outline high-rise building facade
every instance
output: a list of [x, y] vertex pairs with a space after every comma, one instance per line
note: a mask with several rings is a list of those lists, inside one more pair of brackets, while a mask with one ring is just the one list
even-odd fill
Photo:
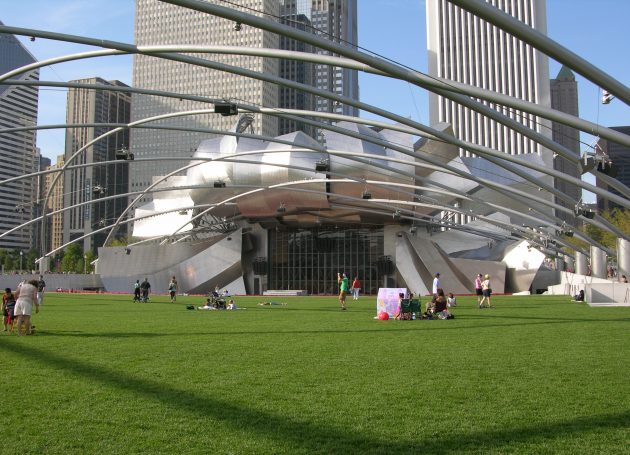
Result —
[[[312, 0], [311, 13], [311, 22], [318, 35], [329, 39], [334, 42], [356, 48], [358, 40], [357, 13], [357, 0]], [[317, 88], [355, 99], [359, 100], [358, 71], [337, 67], [332, 67], [325, 65], [315, 65], [315, 84]], [[316, 97], [316, 110], [320, 112], [332, 112], [349, 115], [358, 116], [358, 109], [351, 106], [342, 105], [326, 98]], [[331, 55], [329, 51], [317, 49], [318, 54]]]
[[[32, 218], [36, 218], [42, 215], [42, 207], [43, 201], [46, 195], [45, 175], [40, 175], [35, 180], [35, 189], [34, 191], [36, 203], [33, 204], [32, 211]], [[40, 172], [50, 168], [51, 164], [50, 158], [44, 157], [41, 154], [38, 147], [36, 150], [36, 171]], [[33, 230], [33, 243], [38, 248], [40, 248], [42, 244], [41, 239], [41, 229], [37, 229], [36, 225]]]
[[[573, 73], [567, 66], [562, 67], [555, 79], [551, 79], [550, 84], [551, 104], [552, 108], [575, 116], [579, 116], [577, 82]], [[580, 157], [580, 135], [579, 130], [557, 122], [552, 122], [552, 139], [574, 153], [576, 157]], [[577, 165], [558, 155], [554, 160], [554, 169], [573, 177], [579, 177]], [[555, 188], [570, 196], [574, 200], [581, 200], [581, 190], [578, 186], [555, 178]], [[556, 216], [573, 225], [575, 224], [575, 216], [557, 210]], [[572, 209], [563, 200], [556, 200], [557, 204]]]
[[[429, 74], [505, 94], [541, 105], [550, 106], [548, 63], [547, 57], [530, 46], [502, 30], [445, 0], [427, 0], [427, 42], [429, 53]], [[430, 123], [447, 122], [453, 126], [455, 137], [514, 155], [537, 153], [551, 166], [551, 156], [536, 142], [478, 113], [447, 99], [430, 93]], [[542, 33], [546, 33], [546, 0], [487, 0], [489, 3]], [[551, 137], [550, 122], [533, 115], [486, 103], [509, 117], [546, 136]]]
[[[280, 59], [280, 77], [314, 87], [314, 64], [303, 60]], [[279, 107], [288, 109], [315, 110], [314, 95], [289, 87], [279, 86]], [[293, 0], [287, 0], [282, 7], [282, 16], [281, 23], [309, 33], [313, 32], [310, 20], [306, 14], [298, 12], [297, 3]], [[315, 137], [315, 127], [286, 118], [279, 118], [278, 135], [282, 135], [299, 130], [303, 131], [311, 137]], [[314, 52], [312, 46], [302, 41], [280, 36], [280, 49], [308, 53]]]
[[[108, 196], [128, 193], [128, 161], [120, 161], [116, 163], [85, 167], [66, 172], [64, 176], [64, 206], [68, 207]], [[66, 120], [68, 124], [120, 123], [129, 123], [130, 115], [130, 94], [123, 92], [73, 88], [68, 91]], [[89, 233], [116, 220], [126, 207], [128, 198], [124, 197], [82, 205], [64, 212], [64, 243]], [[72, 164], [89, 164], [116, 160], [116, 152], [129, 147], [129, 134], [127, 128], [98, 141], [86, 149], [74, 160]], [[75, 127], [66, 129], [65, 156], [66, 161], [80, 149], [93, 140], [113, 128], [99, 125], [98, 127]], [[87, 237], [83, 242], [84, 251], [94, 250], [102, 244], [107, 233], [100, 233]], [[106, 81], [100, 78], [86, 78], [72, 82], [128, 87], [120, 81]], [[120, 233], [125, 233], [126, 226], [122, 225]]]
[[[210, 15], [155, 0], [136, 0], [135, 39], [137, 45], [172, 45], [176, 44], [237, 46], [271, 48], [279, 48], [279, 37], [275, 34]], [[251, 104], [262, 107], [278, 107], [278, 88], [274, 84], [221, 71], [148, 56], [135, 55], [133, 69], [133, 87], [197, 95]], [[131, 141], [131, 150], [137, 158], [181, 157], [182, 161], [157, 161], [132, 166], [130, 181], [130, 191], [142, 190], [150, 185], [154, 176], [165, 175], [188, 163], [188, 159], [202, 140], [212, 137], [209, 133], [155, 130], [132, 130]], [[132, 121], [163, 114], [198, 109], [213, 109], [211, 104], [168, 98], [163, 98], [133, 94]], [[196, 57], [271, 75], [279, 75], [278, 59], [249, 56], [211, 54], [195, 54]], [[235, 117], [224, 117], [213, 113], [204, 115], [187, 116], [163, 121], [159, 123], [183, 127], [228, 130], [235, 122]], [[257, 134], [276, 136], [278, 129], [277, 117], [256, 114], [252, 126]], [[278, 0], [252, 0], [247, 3], [248, 11], [257, 10], [277, 18], [281, 10]], [[152, 199], [150, 194], [143, 201]]]
[[[295, 90], [281, 88], [274, 84], [225, 72], [147, 56], [138, 55], [134, 57], [133, 87], [176, 92], [242, 102], [264, 107], [305, 109], [358, 115], [357, 109], [322, 100]], [[293, 40], [284, 39], [275, 34], [210, 15], [152, 0], [136, 0], [135, 40], [137, 45], [178, 44], [238, 46], [296, 50], [306, 52], [327, 52]], [[357, 0], [249, 0], [245, 12], [263, 16], [353, 46], [357, 44]], [[130, 191], [142, 190], [150, 185], [154, 176], [165, 175], [188, 163], [188, 159], [202, 140], [212, 136], [208, 133], [143, 129], [131, 131], [131, 150], [137, 158], [157, 158], [156, 162], [132, 166], [130, 181]], [[358, 76], [356, 71], [300, 62], [248, 56], [213, 54], [195, 54], [196, 57], [285, 78], [358, 99]], [[173, 98], [162, 98], [133, 94], [132, 121], [163, 114], [194, 109], [209, 109], [212, 105]], [[227, 130], [235, 124], [235, 118], [208, 114], [176, 118], [158, 123], [183, 127]], [[256, 134], [274, 136], [300, 129], [314, 136], [311, 128], [288, 121], [281, 121], [272, 116], [255, 114], [252, 126]], [[182, 158], [182, 160], [159, 161], [159, 157]], [[150, 194], [139, 202], [151, 200]], [[212, 3], [223, 4], [217, 0], [208, 0]]]
[[[597, 148], [600, 152], [607, 155], [612, 162], [615, 178], [624, 185], [630, 186], [630, 147], [618, 144], [604, 139], [599, 139]], [[597, 199], [597, 211], [600, 213], [621, 207], [615, 203], [602, 198], [598, 194]], [[614, 194], [620, 195], [618, 191], [610, 187], [599, 179], [596, 182], [597, 186], [605, 189]], [[630, 136], [630, 126], [619, 126], [610, 128]]]
[[[17, 177], [34, 172], [37, 168], [36, 133], [33, 129], [0, 134], [0, 180]], [[25, 179], [0, 186], [0, 232], [6, 232], [30, 220], [37, 202], [36, 179]], [[0, 90], [0, 124], [5, 128], [32, 128], [37, 124], [38, 101], [38, 87], [1, 85]], [[0, 74], [35, 62], [36, 60], [14, 35], [0, 34]], [[0, 249], [26, 250], [32, 247], [32, 226], [17, 230], [0, 239]], [[13, 77], [22, 80], [35, 81], [39, 79], [39, 70], [33, 70]]]
[[[59, 248], [63, 243], [63, 213], [52, 213], [62, 209], [64, 201], [64, 179], [60, 178], [53, 189], [50, 197], [47, 202], [47, 213], [52, 214], [46, 218], [47, 224], [46, 232], [47, 232], [46, 246], [45, 250], [50, 251]], [[58, 155], [55, 164], [50, 165], [46, 170], [54, 170], [63, 168], [65, 155]], [[44, 190], [46, 195], [51, 187], [51, 185], [56, 173], [49, 173], [45, 175]]]

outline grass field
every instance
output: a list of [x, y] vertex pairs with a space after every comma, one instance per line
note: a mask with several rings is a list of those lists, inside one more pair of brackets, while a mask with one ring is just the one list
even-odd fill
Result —
[[2, 404], [0, 416], [4, 437], [0, 442], [0, 453], [67, 454], [153, 453], [386, 454], [411, 453], [536, 453], [611, 454], [630, 453], [630, 308], [590, 308], [558, 296], [494, 297], [495, 309], [477, 310], [472, 298], [459, 297], [454, 321], [375, 321], [375, 297], [363, 297], [343, 313], [333, 297], [285, 298], [287, 307], [257, 307], [258, 298], [236, 298], [243, 311], [187, 311], [186, 304], [202, 305], [203, 298], [181, 297], [172, 305], [165, 296], [155, 296], [150, 304], [132, 303], [130, 296], [48, 294], [41, 313], [34, 317], [37, 335], [28, 337], [0, 334]]

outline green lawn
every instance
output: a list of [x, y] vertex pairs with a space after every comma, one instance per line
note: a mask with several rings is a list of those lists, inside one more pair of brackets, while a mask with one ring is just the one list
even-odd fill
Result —
[[202, 305], [203, 298], [181, 297], [172, 305], [166, 296], [155, 296], [151, 304], [132, 303], [130, 296], [104, 295], [86, 296], [48, 293], [41, 313], [34, 318], [37, 334], [28, 338], [0, 334], [2, 403], [0, 419], [5, 437], [0, 442], [0, 453], [66, 454], [153, 453], [386, 454], [409, 453], [556, 453], [611, 454], [630, 453], [630, 308], [590, 308], [561, 296], [494, 297], [495, 309], [477, 310], [472, 298], [459, 297], [455, 320], [375, 321], [375, 297], [363, 297], [343, 313], [334, 298], [275, 298], [289, 303], [286, 307], [257, 307], [258, 298], [236, 298], [243, 311], [187, 311], [186, 304]]

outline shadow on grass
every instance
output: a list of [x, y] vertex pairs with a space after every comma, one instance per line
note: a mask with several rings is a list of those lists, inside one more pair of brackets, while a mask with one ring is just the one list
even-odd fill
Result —
[[67, 358], [22, 344], [1, 343], [0, 348], [50, 367], [74, 374], [102, 385], [133, 393], [144, 399], [153, 400], [196, 415], [200, 422], [210, 418], [220, 421], [227, 427], [240, 431], [245, 428], [251, 433], [275, 440], [278, 445], [320, 453], [385, 453], [389, 454], [416, 453], [443, 453], [482, 449], [486, 451], [517, 443], [540, 443], [562, 438], [575, 439], [576, 434], [602, 429], [624, 428], [630, 424], [630, 412], [582, 417], [556, 422], [464, 434], [426, 435], [419, 434], [417, 440], [392, 440], [361, 433], [351, 433], [333, 426], [314, 423], [299, 419], [235, 405], [229, 402], [200, 395], [188, 390], [180, 389], [152, 380], [130, 376], [118, 371]]

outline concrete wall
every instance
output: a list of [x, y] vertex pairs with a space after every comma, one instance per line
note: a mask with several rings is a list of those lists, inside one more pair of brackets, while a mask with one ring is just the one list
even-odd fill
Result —
[[141, 245], [132, 247], [129, 255], [120, 247], [99, 249], [99, 269], [103, 283], [107, 291], [124, 292], [131, 292], [134, 281], [146, 278], [151, 282], [151, 293], [166, 293], [171, 276], [177, 277], [180, 292], [187, 293], [204, 294], [218, 286], [222, 289], [230, 286], [229, 291], [234, 294], [245, 294], [245, 289], [241, 262], [242, 232], [239, 230], [229, 235], [222, 235], [205, 241], [195, 242], [184, 242], [166, 245]]
[[[102, 289], [104, 287], [100, 276], [95, 274], [58, 274], [48, 273], [43, 275], [46, 283], [46, 292], [54, 291], [59, 288], [67, 290]], [[20, 282], [24, 280], [39, 280], [40, 274], [20, 274], [18, 275], [0, 275], [0, 287], [4, 290], [7, 286], [14, 290]]]

